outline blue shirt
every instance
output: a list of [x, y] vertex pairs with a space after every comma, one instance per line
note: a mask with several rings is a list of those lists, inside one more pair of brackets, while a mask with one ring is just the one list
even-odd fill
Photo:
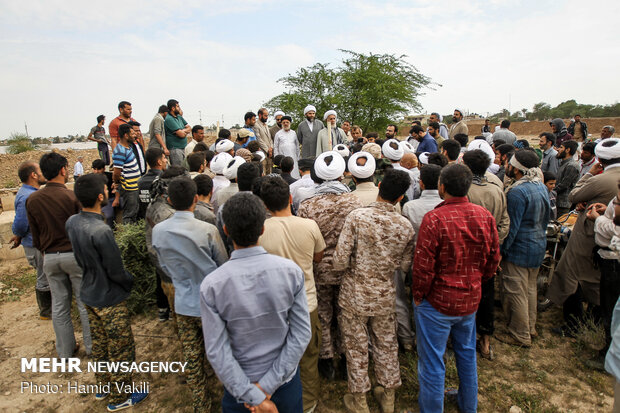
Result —
[[18, 191], [14, 203], [15, 217], [12, 226], [12, 231], [14, 235], [21, 237], [21, 244], [25, 247], [33, 247], [32, 235], [29, 226], [26, 208], [26, 199], [34, 192], [38, 189], [26, 184], [22, 184], [21, 188]]
[[152, 245], [158, 257], [160, 265], [165, 272], [172, 280], [175, 290], [175, 312], [187, 316], [200, 317], [200, 301], [199, 297], [200, 285], [204, 278], [227, 260], [227, 254], [216, 227], [213, 225], [195, 218], [193, 212], [185, 211], [177, 211], [172, 217], [158, 224], [153, 228], [152, 239]]
[[518, 266], [529, 268], [535, 268], [540, 266], [544, 258], [546, 247], [546, 228], [549, 221], [551, 208], [547, 188], [541, 183], [526, 182], [511, 189], [506, 195], [508, 212], [510, 219], [510, 227], [509, 232], [501, 247], [501, 251], [504, 259]]
[[260, 246], [232, 251], [231, 259], [204, 279], [200, 288], [202, 323], [207, 357], [218, 377], [230, 394], [240, 402], [248, 403], [253, 406], [261, 403], [266, 395], [252, 383], [258, 382], [267, 394], [272, 394], [294, 376], [301, 358], [311, 338], [310, 320], [304, 286], [304, 275], [300, 267], [291, 260], [269, 254]]
[[254, 134], [254, 136], [250, 136], [248, 140], [245, 144], [242, 145], [243, 148], [247, 148], [249, 142], [256, 140], [256, 133], [253, 128], [246, 126], [244, 126], [244, 128], [250, 131]]
[[416, 153], [421, 153], [426, 152], [433, 153], [438, 152], [438, 149], [437, 144], [435, 139], [431, 137], [427, 134], [422, 140], [416, 150]]

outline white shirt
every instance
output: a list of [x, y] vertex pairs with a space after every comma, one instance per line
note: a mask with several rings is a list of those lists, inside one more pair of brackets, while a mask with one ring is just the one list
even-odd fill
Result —
[[[293, 206], [295, 211], [299, 206], [299, 204], [302, 200], [302, 194], [298, 193], [301, 188], [307, 188], [311, 187], [313, 188], [318, 185], [312, 180], [310, 172], [309, 174], [304, 175], [298, 180], [289, 186], [290, 193], [293, 199]], [[303, 194], [303, 199], [307, 198], [306, 194]]]
[[306, 119], [306, 121], [311, 132], [313, 132], [313, 128], [314, 122], [311, 122]]
[[196, 140], [192, 139], [186, 146], [184, 150], [184, 151], [186, 158], [192, 153], [195, 147], [198, 142]]
[[443, 201], [439, 195], [438, 190], [423, 190], [421, 194], [420, 198], [407, 202], [404, 206], [402, 212], [404, 216], [410, 220], [414, 229], [414, 240], [417, 242], [418, 233], [425, 214], [435, 208], [440, 203]]
[[78, 161], [78, 162], [75, 163], [74, 168], [74, 176], [80, 176], [84, 174], [84, 171], [82, 163]]
[[[610, 248], [612, 239], [615, 237], [620, 237], [620, 226], [616, 226], [613, 221], [614, 215], [614, 198], [609, 203], [604, 215], [599, 216], [595, 221], [594, 226], [595, 241], [598, 246], [605, 248]], [[620, 259], [617, 251], [601, 249], [598, 252], [601, 257], [605, 259]]]

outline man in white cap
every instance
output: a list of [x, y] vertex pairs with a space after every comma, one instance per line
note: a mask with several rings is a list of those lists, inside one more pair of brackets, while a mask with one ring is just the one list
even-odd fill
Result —
[[468, 128], [466, 124], [463, 119], [464, 115], [462, 110], [457, 108], [453, 113], [453, 123], [450, 127], [449, 134], [449, 139], [453, 139], [456, 134], [462, 133], [468, 136]]
[[258, 119], [254, 127], [254, 130], [256, 134], [256, 138], [259, 144], [261, 149], [267, 156], [267, 160], [265, 163], [265, 173], [267, 174], [271, 173], [271, 168], [272, 164], [271, 159], [273, 156], [273, 141], [267, 122], [269, 114], [267, 108], [260, 108], [257, 113], [258, 115]]
[[[227, 153], [232, 156], [234, 155], [234, 144], [231, 140], [227, 139], [223, 139], [225, 140], [221, 140], [216, 144], [215, 149], [216, 154], [223, 153]], [[244, 132], [245, 134], [245, 130], [243, 130]]]
[[406, 193], [408, 200], [416, 199], [419, 195], [419, 190], [417, 186], [417, 181], [419, 178], [418, 174], [405, 168], [400, 165], [400, 161], [405, 152], [404, 147], [397, 139], [390, 139], [385, 141], [382, 147], [382, 152], [385, 158], [387, 158], [391, 163], [393, 168], [407, 172], [410, 177], [411, 184]]
[[[290, 128], [292, 120], [290, 116], [284, 115], [281, 120], [282, 128], [276, 134], [273, 143], [273, 156], [281, 155], [290, 157], [294, 160], [294, 165], [292, 174], [293, 178], [298, 179], [301, 177], [298, 172], [298, 162], [300, 155], [300, 149], [297, 134]], [[267, 170], [265, 174], [268, 174]]]
[[280, 130], [282, 126], [281, 123], [282, 118], [285, 114], [283, 111], [279, 110], [274, 113], [274, 118], [276, 123], [270, 128], [270, 132], [272, 140], [275, 138], [275, 134]]
[[239, 191], [237, 181], [237, 171], [240, 165], [244, 164], [246, 162], [241, 156], [235, 156], [228, 162], [223, 171], [223, 175], [230, 183], [229, 185], [223, 188], [213, 195], [212, 205], [216, 214], [220, 206], [224, 204], [227, 200]]
[[337, 303], [343, 272], [334, 270], [332, 264], [332, 257], [346, 218], [351, 211], [363, 206], [359, 198], [350, 192], [349, 188], [339, 182], [345, 170], [345, 161], [339, 154], [333, 151], [321, 153], [314, 163], [314, 169], [317, 180], [321, 182], [315, 189], [314, 196], [302, 202], [297, 210], [297, 216], [314, 220], [318, 224], [326, 244], [323, 260], [315, 266], [315, 271], [318, 302], [318, 312], [321, 325], [321, 342], [319, 358], [319, 372], [328, 379], [335, 379], [335, 373], [333, 359], [336, 354], [341, 354], [340, 366], [343, 370], [345, 365], [344, 352], [338, 328], [334, 328], [337, 323], [339, 308]]
[[320, 131], [317, 137], [316, 156], [319, 156], [322, 152], [331, 151], [337, 144], [347, 144], [347, 139], [346, 134], [343, 129], [339, 128], [336, 123], [337, 119], [337, 113], [333, 110], [329, 110], [324, 115], [324, 121], [326, 121], [326, 127]]
[[565, 325], [552, 331], [566, 335], [573, 335], [576, 325], [576, 321], [583, 320], [583, 298], [591, 305], [598, 306], [600, 302], [600, 271], [593, 263], [591, 257], [592, 251], [596, 245], [594, 237], [594, 222], [586, 218], [588, 208], [593, 204], [600, 203], [607, 205], [617, 194], [617, 186], [620, 179], [620, 138], [609, 138], [596, 145], [595, 154], [599, 162], [592, 167], [577, 183], [569, 195], [569, 202], [576, 204], [579, 215], [572, 232], [567, 246], [557, 266], [549, 288], [548, 298], [556, 304], [564, 306]]
[[376, 201], [377, 196], [379, 189], [374, 183], [374, 174], [376, 167], [376, 162], [374, 157], [368, 152], [361, 151], [352, 155], [348, 161], [348, 168], [351, 173], [356, 186], [354, 191], [352, 193], [358, 197], [364, 206], [367, 206]]
[[210, 166], [211, 171], [216, 174], [213, 178], [213, 185], [212, 200], [219, 190], [226, 187], [230, 185], [230, 181], [224, 176], [224, 170], [233, 158], [230, 154], [226, 152], [222, 152], [217, 154], [211, 161]]
[[324, 128], [323, 123], [319, 120], [315, 119], [316, 115], [316, 108], [312, 105], [307, 105], [304, 110], [304, 116], [307, 118], [299, 124], [297, 130], [297, 135], [299, 143], [302, 145], [301, 152], [301, 157], [305, 158], [316, 157], [317, 138], [320, 130]]

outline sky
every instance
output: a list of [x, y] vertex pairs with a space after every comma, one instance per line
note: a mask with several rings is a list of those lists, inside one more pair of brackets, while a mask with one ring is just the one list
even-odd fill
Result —
[[620, 16], [620, 2], [607, 0], [597, 1], [464, 0], [352, 1], [325, 0], [287, 2], [264, 0], [115, 1], [89, 2], [70, 0], [22, 1], [0, 0], [0, 140], [15, 132], [23, 132], [26, 121], [30, 137], [87, 134], [101, 113], [110, 121], [118, 115], [117, 104], [121, 99], [132, 102], [134, 118], [144, 124], [144, 132], [159, 106], [171, 98], [178, 99], [188, 123], [210, 125], [219, 120], [226, 126], [242, 124], [245, 111], [257, 111], [263, 103], [285, 90], [278, 79], [303, 67], [319, 62], [337, 65], [343, 56], [339, 48], [364, 53], [406, 55], [405, 59], [439, 86], [425, 90], [420, 100], [424, 112], [451, 113], [454, 108], [484, 114], [507, 108], [513, 112], [542, 101], [555, 105], [571, 98], [580, 103], [609, 104], [619, 101], [620, 44], [611, 16]]

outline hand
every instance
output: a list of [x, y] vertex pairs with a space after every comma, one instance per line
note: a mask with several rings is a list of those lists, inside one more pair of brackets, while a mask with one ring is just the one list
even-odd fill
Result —
[[592, 220], [590, 221], [595, 221], [600, 215], [593, 206], [589, 206], [586, 215], [587, 219]]
[[170, 155], [170, 151], [166, 148], [163, 148], [163, 149], [165, 156], [169, 156]]
[[254, 406], [248, 406], [246, 403], [245, 407], [249, 409], [251, 413], [278, 413], [278, 410], [275, 404], [271, 401], [267, 399], [266, 398], [263, 402], [258, 405]]
[[273, 157], [273, 148], [269, 148], [268, 151], [268, 157], [271, 158]]
[[16, 235], [9, 240], [9, 242], [13, 244], [10, 248], [10, 249], [14, 249], [18, 247], [21, 243], [22, 238]]
[[112, 205], [113, 208], [119, 207], [120, 203], [120, 199], [117, 197], [116, 197], [113, 202]]
[[584, 211], [586, 209], [587, 203], [585, 202], [580, 202], [582, 203], [578, 203], [575, 209], [575, 210], [581, 212], [579, 211]]
[[590, 204], [590, 208], [594, 208], [598, 214], [603, 215], [605, 212], [607, 208], [607, 205], [600, 203], [595, 203], [591, 205]]
[[591, 168], [589, 171], [589, 172], [591, 175], [595, 175], [599, 174], [603, 172], [603, 166], [598, 162], [596, 162]]
[[420, 299], [421, 300], [414, 299], [414, 302], [416, 306], [419, 306], [422, 302], [424, 300]]

